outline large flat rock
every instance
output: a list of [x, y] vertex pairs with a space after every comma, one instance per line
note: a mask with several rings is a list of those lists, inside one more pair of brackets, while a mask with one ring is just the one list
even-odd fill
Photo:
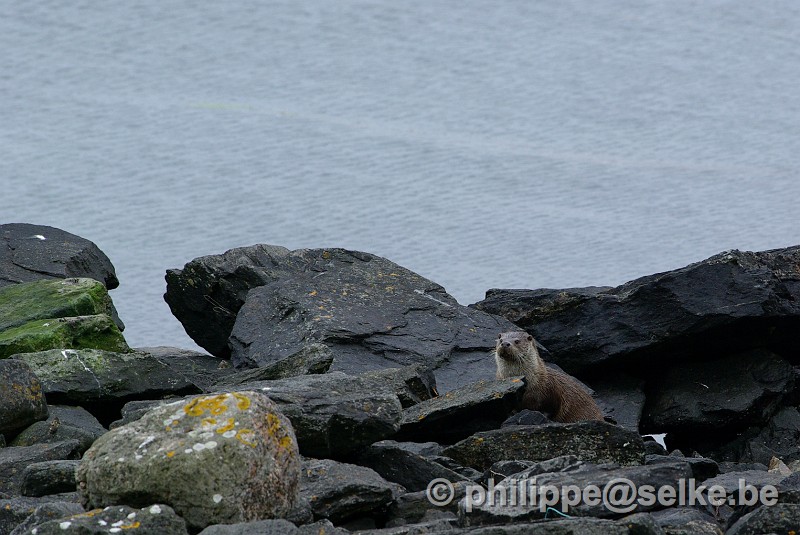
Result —
[[315, 342], [330, 348], [334, 358], [333, 370], [356, 373], [383, 368], [420, 364], [435, 371], [441, 391], [495, 376], [495, 364], [488, 354], [498, 333], [517, 328], [505, 319], [459, 305], [441, 286], [386, 259], [366, 253], [341, 249], [306, 249], [294, 251], [267, 245], [255, 245], [193, 260], [181, 270], [168, 270], [165, 299], [190, 336], [200, 345], [215, 355], [229, 356], [236, 367], [265, 366], [294, 354]]
[[769, 345], [780, 354], [782, 348], [796, 347], [800, 340], [800, 246], [761, 252], [728, 251], [677, 270], [642, 277], [617, 287], [599, 287], [555, 290], [490, 290], [484, 300], [472, 306], [480, 310], [503, 316], [531, 333], [552, 352], [554, 361], [572, 374], [601, 365], [634, 363], [644, 368], [658, 362], [670, 365], [678, 359], [701, 359], [733, 353], [744, 349]]

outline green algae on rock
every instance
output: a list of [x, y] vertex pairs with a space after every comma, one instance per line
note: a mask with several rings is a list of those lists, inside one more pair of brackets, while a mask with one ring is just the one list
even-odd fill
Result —
[[99, 438], [85, 454], [77, 473], [78, 488], [85, 507], [99, 507], [119, 503], [137, 506], [155, 502], [169, 504], [195, 530], [217, 523], [232, 523], [283, 517], [291, 511], [296, 501], [300, 474], [300, 461], [295, 434], [289, 421], [266, 395], [256, 392], [245, 391], [187, 398], [155, 408], [136, 421], [112, 430]]
[[81, 349], [88, 348], [119, 352], [131, 351], [122, 334], [110, 316], [106, 314], [97, 314], [84, 316], [43, 319], [33, 320], [19, 326], [0, 332], [0, 358], [7, 358], [13, 354], [35, 352], [53, 349]]
[[101, 314], [113, 315], [112, 302], [104, 285], [98, 281], [88, 278], [67, 278], [69, 279], [42, 280], [8, 286], [0, 289], [0, 332], [10, 328], [22, 325], [33, 320]]
[[73, 403], [83, 405], [92, 402], [120, 401], [156, 397], [171, 394], [181, 395], [199, 393], [199, 389], [189, 382], [179, 373], [149, 354], [135, 351], [127, 353], [107, 351], [96, 349], [54, 349], [41, 352], [18, 354], [12, 358], [27, 362], [42, 383], [45, 394], [52, 403]]

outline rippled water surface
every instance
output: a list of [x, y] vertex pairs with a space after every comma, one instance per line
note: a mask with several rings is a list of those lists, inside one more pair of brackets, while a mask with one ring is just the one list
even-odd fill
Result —
[[132, 345], [193, 345], [163, 302], [164, 272], [199, 256], [257, 242], [299, 247], [339, 246], [377, 253], [439, 282], [464, 304], [476, 301], [491, 287], [561, 287], [619, 283], [644, 274], [675, 268], [730, 248], [756, 250], [800, 244], [800, 4], [792, 0], [736, 1], [639, 0], [607, 2], [338, 1], [163, 2], [147, 0], [129, 3], [66, 2], [6, 3], [0, 16], [0, 222], [29, 222], [60, 227], [94, 241], [109, 255], [123, 284], [112, 293]]

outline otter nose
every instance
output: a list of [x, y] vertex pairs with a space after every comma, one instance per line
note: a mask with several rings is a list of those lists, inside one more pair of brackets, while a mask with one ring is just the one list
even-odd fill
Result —
[[504, 342], [502, 342], [501, 346], [505, 348], [509, 348], [511, 345], [511, 343], [506, 341]]

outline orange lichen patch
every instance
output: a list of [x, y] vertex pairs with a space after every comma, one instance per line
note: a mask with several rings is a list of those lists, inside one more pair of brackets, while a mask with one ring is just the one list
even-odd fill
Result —
[[314, 297], [312, 296], [316, 296], [318, 292], [316, 291], [318, 290], [314, 290], [310, 292], [309, 291], [308, 295]]
[[166, 452], [166, 456], [169, 458], [171, 458], [177, 453], [173, 450]]
[[252, 447], [256, 447], [257, 446], [255, 433], [249, 429], [242, 429], [237, 432], [235, 437], [238, 441], [245, 445]]
[[86, 517], [90, 518], [95, 516], [103, 512], [103, 509], [97, 508], [99, 509], [94, 509], [87, 512], [75, 515], [73, 515], [73, 518], [86, 518]]
[[251, 403], [250, 399], [246, 396], [240, 393], [232, 393], [233, 397], [236, 399], [237, 405], [238, 410], [245, 410], [249, 408]]
[[201, 421], [201, 425], [206, 426], [212, 426], [216, 425], [217, 421], [215, 418], [205, 418]]
[[222, 426], [217, 428], [216, 431], [217, 433], [222, 434], [233, 429], [235, 426], [235, 422], [234, 418], [228, 418], [226, 421], [225, 425]]
[[291, 437], [286, 432], [279, 418], [274, 414], [271, 413], [267, 415], [267, 425], [268, 423], [267, 431], [270, 436], [277, 438], [278, 435], [284, 435], [280, 438], [276, 440], [280, 448], [288, 448], [292, 443]]
[[389, 274], [389, 276], [398, 277], [401, 275], [393, 272]]
[[132, 529], [136, 529], [140, 527], [141, 527], [141, 522], [137, 521], [131, 524], [127, 525], [122, 525], [118, 527], [123, 530]]
[[324, 251], [322, 254], [322, 258], [325, 259], [330, 259], [331, 257], [331, 255], [329, 251]]
[[191, 401], [184, 407], [184, 411], [187, 415], [194, 416], [200, 416], [207, 412], [213, 415], [218, 415], [228, 410], [228, 408], [225, 403], [228, 398], [228, 394], [221, 394], [214, 396], [209, 396], [196, 398]]

